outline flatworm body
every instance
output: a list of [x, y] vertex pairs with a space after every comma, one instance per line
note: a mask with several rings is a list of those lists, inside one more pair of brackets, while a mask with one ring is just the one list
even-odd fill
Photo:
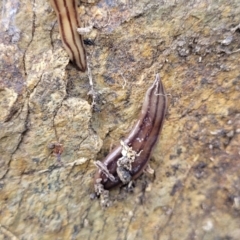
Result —
[[86, 61], [86, 55], [83, 42], [82, 36], [77, 32], [77, 28], [79, 28], [80, 27], [78, 14], [77, 13], [77, 0], [50, 0], [50, 2], [55, 11], [56, 12], [59, 26], [59, 29], [63, 45], [69, 56], [71, 60], [77, 67], [80, 71], [85, 71], [87, 66]]
[[[124, 144], [131, 148], [137, 153], [134, 160], [131, 164], [131, 169], [129, 172], [131, 176], [131, 180], [137, 178], [143, 171], [146, 167], [151, 154], [152, 149], [158, 140], [163, 124], [165, 116], [167, 109], [167, 99], [163, 84], [162, 83], [158, 74], [154, 82], [151, 87], [147, 91], [144, 100], [141, 112], [139, 118], [131, 131], [123, 140]], [[123, 184], [119, 177], [117, 173], [118, 162], [122, 157], [122, 145], [118, 145], [112, 152], [110, 152], [102, 162], [106, 167], [110, 174], [114, 176], [114, 181], [109, 179], [105, 173], [100, 169], [96, 172], [95, 179], [95, 183], [101, 179], [101, 183], [105, 189], [110, 189], [116, 186]]]

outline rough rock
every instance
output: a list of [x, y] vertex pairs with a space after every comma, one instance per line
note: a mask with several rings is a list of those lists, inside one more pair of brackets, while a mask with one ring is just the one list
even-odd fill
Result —
[[[238, 0], [221, 1], [183, 0], [166, 1], [162, 0], [102, 0], [96, 1], [84, 0], [79, 6], [79, 14], [84, 26], [92, 25], [92, 31], [84, 37], [90, 72], [82, 73], [75, 69], [62, 46], [55, 14], [48, 1], [0, 1], [1, 16], [0, 49], [0, 239], [159, 239], [163, 240], [192, 239], [227, 239], [238, 240], [240, 235], [240, 79], [239, 67], [240, 49], [240, 4]], [[136, 182], [134, 190], [131, 194], [124, 188], [111, 190], [110, 195], [113, 205], [105, 210], [101, 208], [98, 199], [91, 200], [90, 196], [93, 191], [93, 174], [97, 170], [93, 162], [103, 158], [131, 128], [137, 119], [145, 92], [154, 79], [156, 72], [160, 74], [168, 94], [169, 109], [160, 139], [152, 155], [150, 163], [155, 172], [155, 177], [151, 178], [144, 173]], [[93, 86], [89, 85], [92, 76]]]

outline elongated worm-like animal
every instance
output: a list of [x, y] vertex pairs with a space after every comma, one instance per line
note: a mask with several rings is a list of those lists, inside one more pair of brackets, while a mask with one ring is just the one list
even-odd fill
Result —
[[78, 29], [80, 27], [79, 22], [79, 18], [77, 12], [77, 0], [50, 0], [50, 2], [55, 11], [56, 12], [59, 26], [59, 29], [63, 45], [69, 56], [71, 60], [77, 67], [80, 71], [85, 71], [86, 69], [86, 55], [84, 47], [83, 40], [81, 36], [77, 31], [77, 27]]
[[[126, 149], [128, 148], [135, 153], [134, 157], [130, 160], [131, 166], [127, 167], [130, 180], [136, 179], [142, 172], [146, 167], [151, 154], [151, 152], [159, 137], [163, 124], [165, 116], [167, 109], [167, 99], [165, 91], [162, 83], [158, 74], [157, 74], [154, 82], [151, 87], [147, 90], [140, 115], [134, 127], [126, 137], [121, 143], [122, 144], [118, 146], [111, 152], [110, 152], [102, 162], [103, 167], [98, 169], [95, 175], [95, 184], [101, 183], [104, 189], [110, 189], [116, 186], [124, 183], [120, 178], [118, 171], [119, 165], [122, 169], [120, 161], [124, 160], [124, 155], [123, 157], [124, 149], [124, 144]], [[125, 160], [128, 158], [125, 156]], [[108, 174], [105, 173], [108, 171]], [[128, 155], [126, 152], [126, 156]]]

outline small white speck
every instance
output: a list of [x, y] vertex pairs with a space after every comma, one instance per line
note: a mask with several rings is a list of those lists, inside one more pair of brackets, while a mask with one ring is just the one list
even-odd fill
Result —
[[232, 130], [226, 134], [228, 138], [229, 137], [233, 137], [234, 135], [234, 131]]
[[223, 40], [221, 42], [222, 45], [226, 45], [226, 46], [231, 44], [231, 43], [233, 39], [233, 37], [234, 36], [230, 35], [228, 36]]
[[208, 232], [212, 230], [213, 228], [213, 224], [211, 220], [209, 218], [202, 227], [204, 231]]
[[236, 129], [236, 133], [240, 133], [240, 129]]
[[141, 142], [145, 139], [141, 138], [138, 138], [136, 140], [139, 142]]
[[240, 197], [234, 197], [234, 200], [233, 207], [237, 209], [240, 209]]
[[223, 130], [218, 129], [220, 130], [210, 131], [211, 136], [212, 135], [217, 135], [223, 132], [221, 131]]
[[133, 212], [131, 211], [128, 212], [129, 217], [132, 217], [133, 216]]

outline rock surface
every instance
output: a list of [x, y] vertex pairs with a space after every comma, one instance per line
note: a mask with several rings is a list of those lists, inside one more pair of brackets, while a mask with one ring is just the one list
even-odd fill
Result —
[[[238, 240], [240, 235], [240, 79], [239, 63], [240, 55], [240, 2], [236, 0], [223, 1], [181, 0], [173, 1], [157, 0], [83, 1], [78, 8], [83, 23], [94, 27], [85, 38], [90, 73], [79, 73], [69, 62], [67, 54], [62, 47], [55, 15], [48, 1], [6, 0], [0, 2], [1, 16], [0, 49], [0, 239], [158, 239], [165, 240], [190, 239], [227, 239]], [[159, 71], [169, 97], [169, 110], [160, 139], [153, 153], [150, 164], [155, 171], [154, 180], [144, 174], [136, 181], [133, 193], [128, 193], [125, 188], [112, 190], [110, 194], [113, 205], [105, 210], [101, 208], [98, 199], [90, 200], [90, 195], [93, 191], [93, 175], [96, 170], [93, 161], [102, 159], [133, 126], [141, 108], [143, 96]], [[93, 90], [88, 82], [92, 74]]]

